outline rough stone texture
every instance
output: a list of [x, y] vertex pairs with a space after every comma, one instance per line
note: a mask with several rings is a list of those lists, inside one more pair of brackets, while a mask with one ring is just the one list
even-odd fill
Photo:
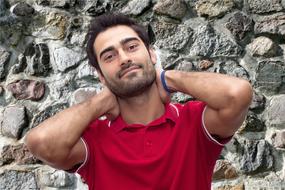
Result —
[[258, 66], [256, 72], [256, 80], [254, 85], [261, 91], [268, 94], [279, 93], [284, 93], [285, 91], [284, 75], [285, 71], [285, 67], [284, 62], [278, 61], [274, 61], [266, 60], [258, 63]]
[[229, 18], [228, 22], [226, 24], [226, 28], [228, 28], [235, 37], [237, 40], [241, 40], [245, 37], [247, 33], [251, 31], [253, 27], [253, 23], [252, 19], [243, 13], [241, 12], [236, 12], [233, 16]]
[[276, 176], [273, 178], [269, 177], [271, 178], [264, 177], [266, 178], [252, 179], [246, 179], [244, 182], [244, 184], [245, 190], [279, 190], [283, 190], [285, 187], [285, 181], [282, 179]]
[[258, 13], [256, 14], [263, 13], [275, 12], [283, 10], [283, 8], [281, 2], [283, 0], [248, 0], [249, 8], [252, 13]]
[[187, 10], [186, 5], [183, 0], [158, 0], [157, 4], [155, 5], [153, 9], [155, 13], [166, 15], [176, 19], [182, 19], [185, 15]]
[[45, 86], [43, 82], [32, 80], [28, 80], [24, 79], [26, 80], [18, 80], [8, 84], [7, 88], [13, 95], [16, 99], [21, 100], [23, 99], [28, 100], [37, 101], [41, 99], [44, 95], [45, 91]]
[[120, 2], [105, 0], [78, 0], [77, 3], [78, 4], [80, 9], [84, 11], [87, 15], [93, 16], [97, 16], [103, 14], [103, 13], [111, 11], [113, 8], [117, 6], [116, 4], [120, 4], [118, 6], [120, 7], [122, 2], [120, 3]]
[[0, 88], [0, 96], [4, 93], [4, 89], [1, 85]]
[[265, 125], [264, 122], [259, 119], [257, 115], [252, 112], [248, 112], [250, 113], [248, 114], [245, 121], [239, 130], [241, 132], [260, 132], [264, 130], [265, 129]]
[[226, 185], [221, 187], [215, 188], [213, 189], [216, 190], [246, 190], [244, 188], [244, 184], [242, 183], [238, 183], [240, 184], [232, 185]]
[[130, 15], [139, 15], [145, 11], [143, 10], [146, 10], [150, 5], [151, 1], [149, 0], [132, 0], [131, 2], [130, 0], [126, 6], [122, 11], [123, 14]]
[[74, 175], [63, 171], [57, 170], [47, 167], [44, 168], [41, 168], [37, 170], [36, 175], [39, 185], [39, 187], [51, 187], [60, 189], [63, 188], [72, 189], [67, 187], [73, 186], [75, 177]]
[[[45, 76], [48, 74], [51, 67], [49, 63], [50, 63], [50, 59], [49, 50], [48, 46], [46, 44], [42, 43], [37, 44], [31, 43], [26, 49], [24, 53], [24, 56], [26, 56], [18, 61], [20, 61], [19, 65], [27, 65], [27, 71], [30, 75], [34, 75], [39, 76], [37, 75]], [[17, 70], [22, 70], [20, 69], [19, 69]]]
[[270, 101], [266, 107], [266, 109], [264, 112], [264, 118], [268, 127], [272, 127], [285, 128], [285, 119], [284, 115], [285, 111], [285, 95], [275, 95], [277, 96], [273, 96]]
[[207, 60], [203, 60], [199, 62], [198, 66], [200, 70], [206, 70], [211, 67], [214, 63], [213, 61]]
[[212, 57], [210, 58], [219, 57], [235, 57], [241, 55], [242, 51], [241, 49], [236, 43], [226, 36], [217, 33], [214, 29], [214, 28], [209, 25], [205, 25], [207, 26], [200, 26], [195, 32], [193, 36], [193, 42], [189, 52], [190, 52], [189, 56], [195, 56]]
[[253, 96], [252, 102], [250, 106], [250, 109], [253, 110], [263, 110], [265, 106], [266, 100], [266, 99], [263, 95], [258, 93], [259, 92], [254, 91]]
[[29, 164], [42, 163], [34, 157], [28, 150], [26, 146], [24, 144], [20, 144], [18, 145], [9, 145], [2, 147], [0, 161], [1, 164], [2, 162], [2, 165], [9, 164], [15, 161], [18, 164]]
[[72, 98], [71, 100], [72, 104], [77, 104], [84, 101], [85, 100], [97, 94], [97, 92], [96, 88], [82, 88], [77, 90], [73, 93]]
[[26, 171], [7, 170], [0, 174], [0, 189], [7, 190], [25, 190], [38, 189], [38, 188], [34, 173]]
[[8, 106], [10, 107], [5, 107], [0, 114], [0, 120], [1, 134], [8, 137], [15, 138], [19, 138], [24, 128], [27, 127], [27, 120], [25, 111], [25, 107], [17, 106]]
[[165, 23], [155, 22], [153, 28], [157, 38], [155, 45], [162, 49], [177, 51], [182, 49], [186, 46], [190, 39], [193, 33], [192, 29], [186, 25], [178, 25], [169, 23]]
[[202, 16], [213, 18], [214, 17], [218, 17], [222, 16], [229, 11], [234, 7], [234, 1], [232, 0], [201, 0], [196, 2], [196, 9], [199, 15]]
[[285, 148], [285, 130], [281, 130], [283, 131], [277, 131], [272, 137], [273, 145], [278, 148]]
[[4, 78], [5, 76], [5, 68], [10, 59], [11, 54], [3, 48], [0, 47], [0, 79]]
[[53, 54], [55, 61], [56, 66], [56, 70], [63, 72], [72, 67], [73, 67], [77, 66], [82, 58], [81, 54], [71, 49], [64, 47], [60, 47], [62, 48], [56, 48], [53, 53]]
[[254, 30], [256, 34], [260, 34], [265, 33], [272, 34], [285, 35], [285, 13], [281, 12], [283, 13], [278, 13], [270, 15], [264, 16], [259, 16], [254, 19], [255, 23]]
[[258, 140], [260, 141], [252, 140], [245, 140], [238, 142], [240, 143], [239, 147], [241, 151], [240, 151], [242, 154], [239, 160], [240, 168], [238, 169], [247, 174], [254, 173], [262, 172], [270, 170], [273, 166], [273, 156], [268, 142], [264, 140]]
[[252, 43], [248, 45], [249, 50], [252, 56], [257, 56], [272, 57], [276, 55], [277, 51], [277, 45], [269, 38], [261, 36], [262, 37], [255, 38], [252, 42]]
[[238, 177], [238, 174], [236, 170], [231, 164], [231, 163], [225, 160], [218, 160], [216, 163], [214, 170], [213, 178], [212, 178], [213, 180], [230, 179]]
[[22, 16], [26, 17], [28, 16], [32, 16], [35, 11], [33, 7], [30, 5], [24, 2], [20, 2], [13, 6], [12, 13], [13, 13], [17, 16], [21, 16], [22, 18]]

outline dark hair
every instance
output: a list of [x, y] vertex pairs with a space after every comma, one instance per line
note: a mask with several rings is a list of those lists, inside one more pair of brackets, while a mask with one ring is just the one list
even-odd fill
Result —
[[145, 45], [148, 50], [150, 42], [149, 37], [147, 31], [143, 26], [137, 23], [133, 20], [124, 15], [120, 14], [114, 14], [106, 13], [108, 14], [104, 14], [97, 17], [93, 20], [91, 22], [88, 34], [87, 49], [87, 55], [89, 60], [89, 64], [90, 64], [95, 67], [98, 72], [102, 73], [102, 72], [98, 63], [95, 52], [93, 47], [95, 40], [99, 33], [103, 32], [109, 28], [115, 26], [120, 25], [124, 25], [128, 26], [134, 30], [138, 35], [141, 39]]

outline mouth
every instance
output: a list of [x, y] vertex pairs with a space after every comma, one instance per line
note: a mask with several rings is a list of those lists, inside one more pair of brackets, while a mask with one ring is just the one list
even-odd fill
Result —
[[141, 67], [137, 65], [133, 65], [133, 66], [128, 67], [130, 68], [125, 69], [120, 73], [119, 77], [121, 78], [125, 75], [130, 72], [141, 68]]

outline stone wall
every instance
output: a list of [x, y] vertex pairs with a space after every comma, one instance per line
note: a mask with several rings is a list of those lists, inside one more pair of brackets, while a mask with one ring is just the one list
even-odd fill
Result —
[[[34, 127], [47, 118], [97, 92], [101, 87], [94, 69], [89, 66], [85, 51], [86, 35], [89, 23], [92, 18], [105, 12], [121, 12], [134, 18], [147, 27], [148, 31], [160, 57], [163, 69], [175, 69], [189, 71], [205, 71], [222, 73], [243, 78], [251, 82], [254, 88], [254, 97], [246, 120], [241, 128], [224, 150], [216, 165], [213, 180], [213, 189], [258, 190], [269, 189], [280, 190], [285, 188], [285, 166], [284, 162], [285, 152], [285, 63], [284, 59], [285, 39], [285, 1], [279, 0], [118, 0], [0, 0], [0, 142], [0, 189], [88, 189], [78, 177], [44, 165], [29, 153], [23, 143], [23, 139], [28, 130]], [[192, 98], [177, 92], [173, 97], [173, 101], [184, 102]]]

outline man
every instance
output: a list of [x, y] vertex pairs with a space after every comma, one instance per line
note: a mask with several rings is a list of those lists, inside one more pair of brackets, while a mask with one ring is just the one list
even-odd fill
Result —
[[[26, 137], [26, 143], [30, 151], [37, 157], [53, 167], [69, 171], [75, 171], [81, 175], [91, 189], [108, 190], [119, 189], [126, 190], [130, 189], [141, 190], [153, 189], [158, 190], [183, 190], [188, 189], [199, 190], [210, 189], [213, 170], [216, 161], [224, 145], [233, 135], [243, 122], [252, 98], [252, 90], [250, 85], [246, 80], [219, 74], [211, 73], [171, 71], [163, 72], [155, 70], [156, 56], [154, 50], [150, 47], [147, 33], [142, 27], [126, 17], [121, 15], [101, 15], [91, 25], [87, 50], [90, 63], [96, 67], [100, 80], [106, 86], [101, 92], [84, 102], [66, 109], [45, 121], [28, 133]], [[168, 103], [169, 92], [179, 91], [190, 95], [200, 100], [186, 103], [185, 105]], [[104, 115], [108, 118], [103, 120], [98, 118]]]

